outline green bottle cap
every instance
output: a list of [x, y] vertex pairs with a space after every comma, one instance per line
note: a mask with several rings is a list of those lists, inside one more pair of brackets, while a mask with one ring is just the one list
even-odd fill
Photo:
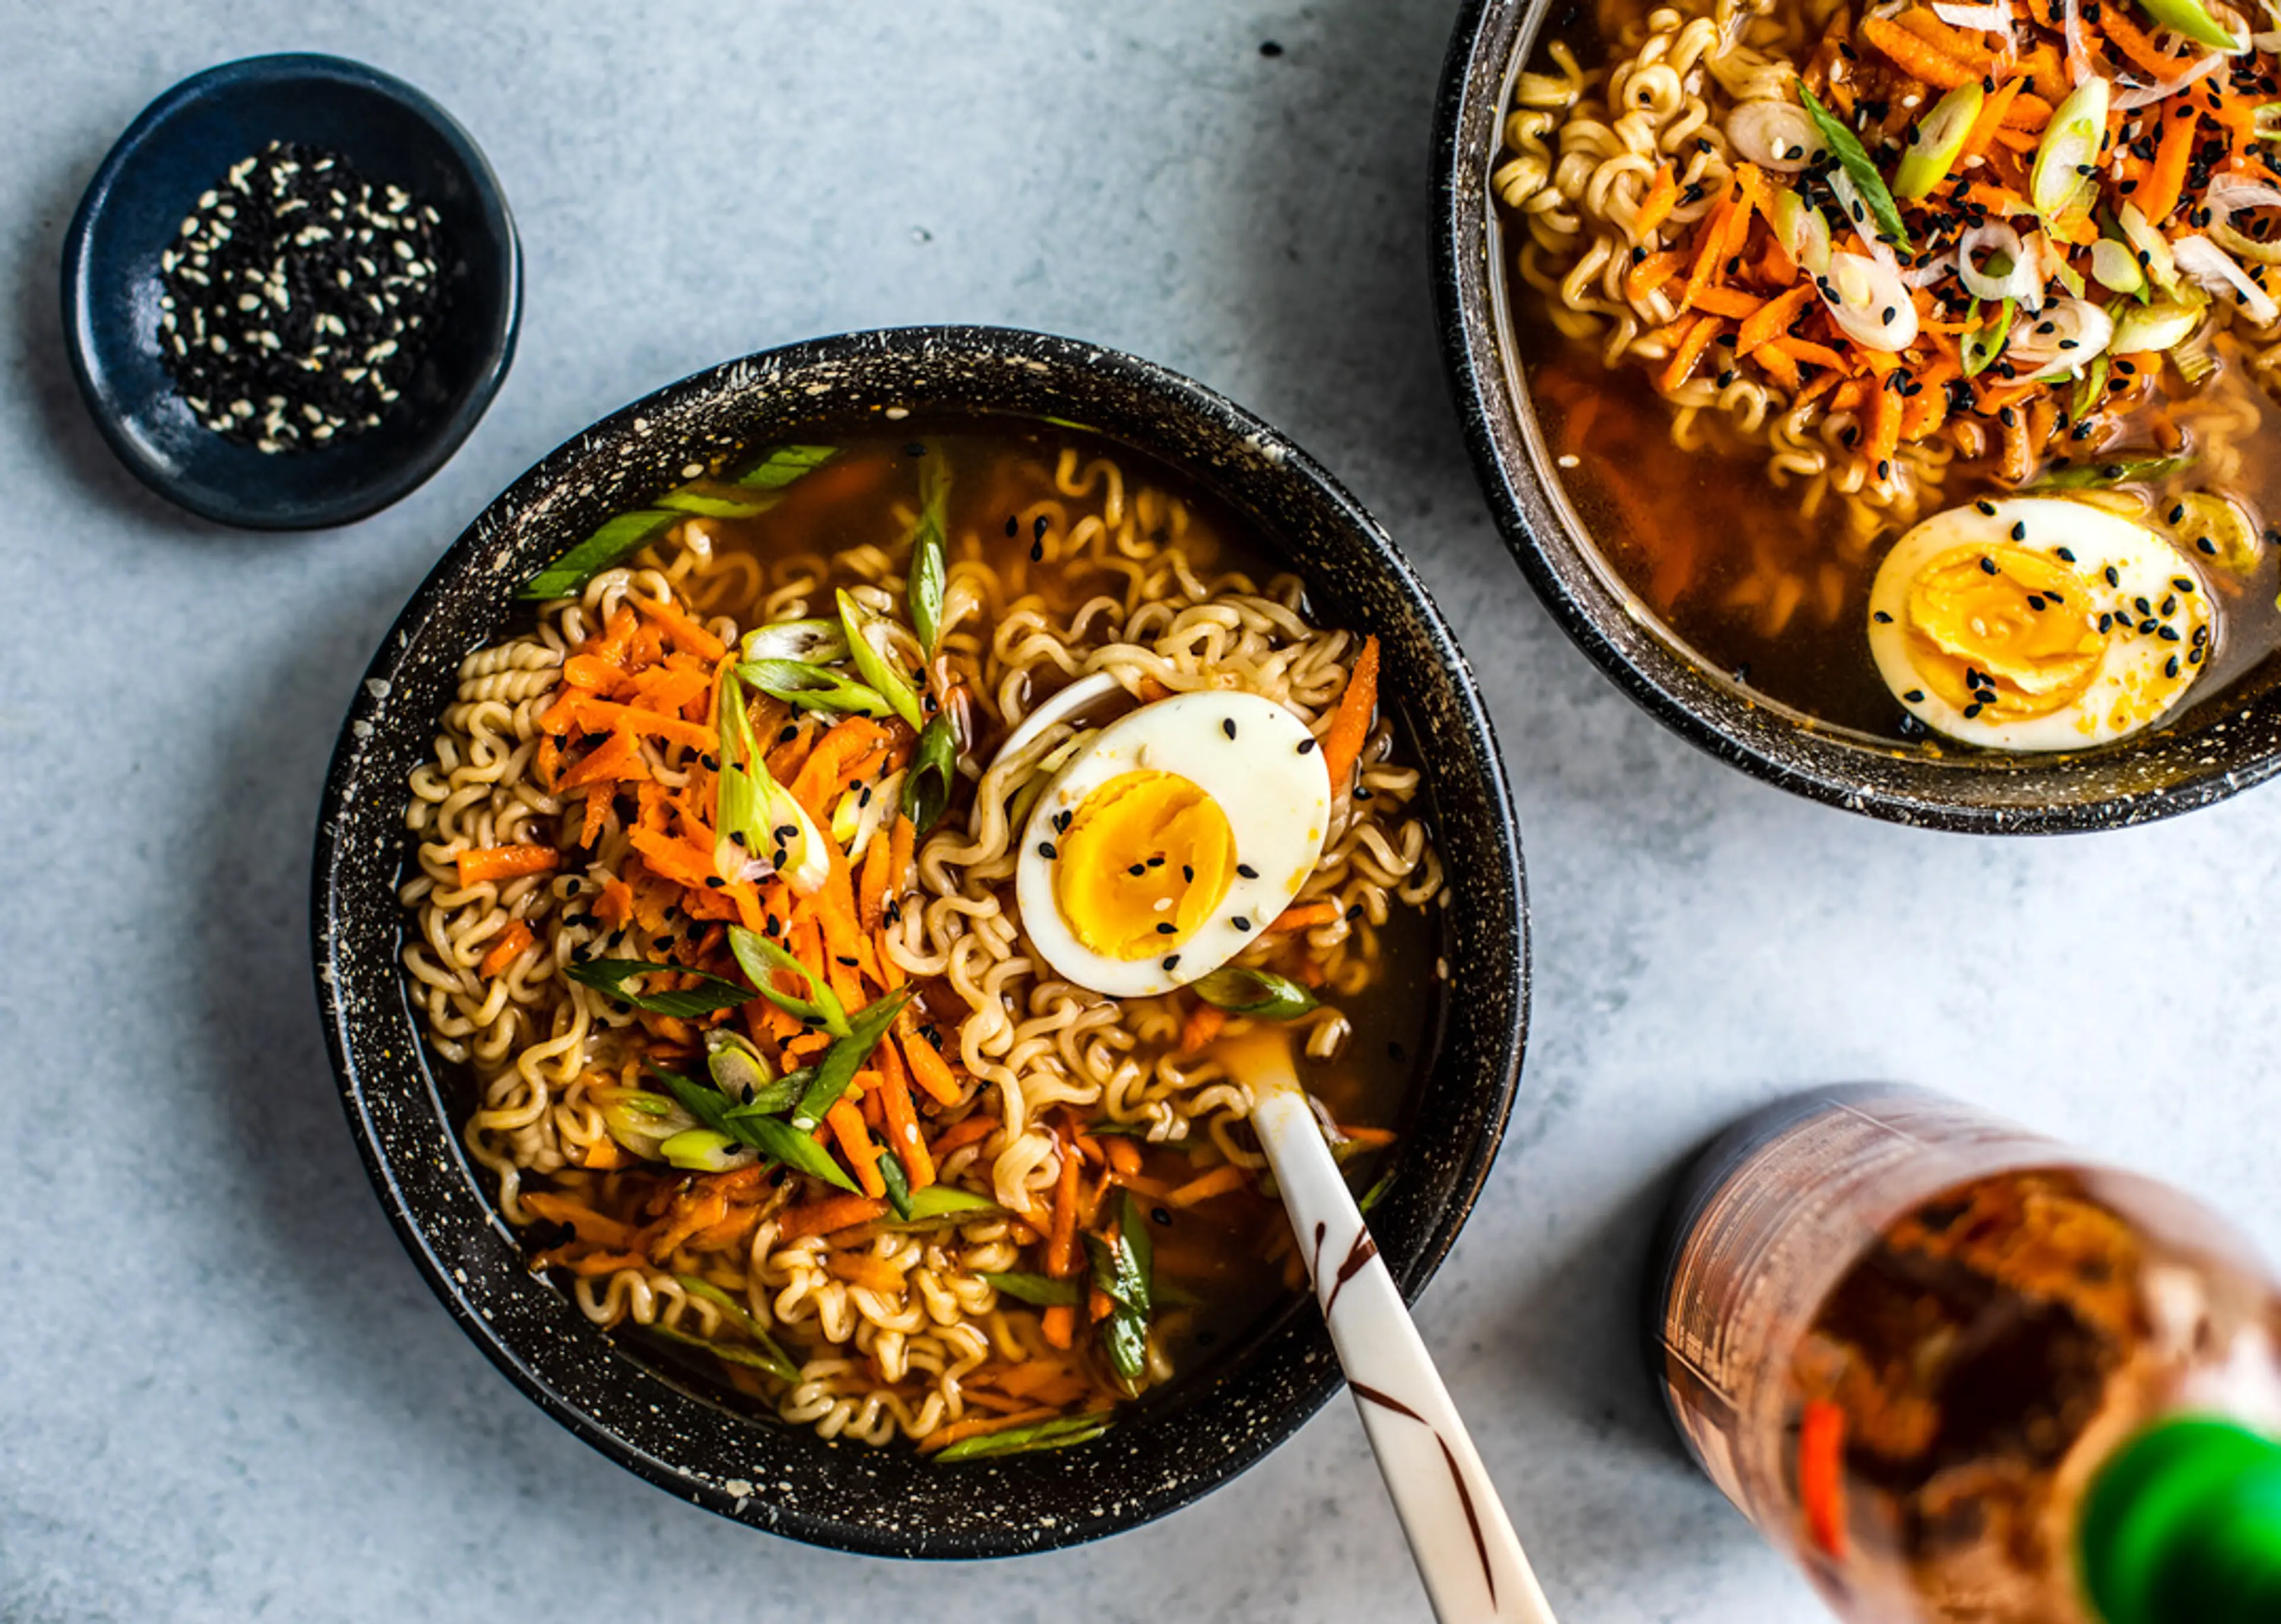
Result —
[[2164, 1421], [2138, 1435], [2100, 1468], [2086, 1498], [2079, 1531], [2079, 1552], [2085, 1589], [2104, 1624], [2273, 1624], [2281, 1620], [2281, 1442], [2227, 1421], [2202, 1418]]

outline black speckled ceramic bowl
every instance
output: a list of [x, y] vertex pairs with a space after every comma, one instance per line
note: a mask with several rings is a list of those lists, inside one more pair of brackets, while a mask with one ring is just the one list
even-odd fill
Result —
[[1444, 357], [1477, 471], [1508, 546], [1563, 629], [1627, 694], [1684, 738], [1766, 781], [1818, 800], [1896, 822], [1974, 832], [2066, 832], [2128, 825], [2205, 807], [2281, 771], [2281, 690], [2243, 691], [2189, 710], [2173, 724], [2092, 753], [2043, 756], [1957, 755], [1941, 759], [1836, 732], [1790, 708], [1767, 701], [1697, 662], [1598, 557], [1550, 466], [1515, 337], [1508, 287], [1509, 244], [1488, 182], [1517, 74], [1545, 27], [1589, 28], [1590, 10], [1570, 0], [1465, 0], [1450, 45], [1438, 110], [1435, 152], [1436, 289]]
[[881, 1555], [974, 1558], [1039, 1551], [1096, 1538], [1170, 1512], [1241, 1472], [1295, 1431], [1340, 1385], [1334, 1353], [1309, 1301], [1090, 1443], [1061, 1451], [944, 1468], [901, 1450], [829, 1442], [725, 1404], [699, 1379], [613, 1342], [527, 1263], [460, 1145], [449, 1080], [432, 1072], [397, 968], [403, 919], [396, 900], [406, 776], [425, 756], [464, 653], [515, 625], [514, 585], [603, 519], [677, 482], [692, 451], [729, 444], [824, 438], [888, 411], [999, 413], [1080, 421], [1182, 470], [1246, 515], [1308, 580], [1325, 617], [1382, 638], [1388, 679], [1424, 762], [1442, 853], [1455, 876], [1443, 948], [1467, 990], [1446, 1004], [1429, 1073], [1372, 1226], [1404, 1291], [1416, 1294], [1454, 1241], [1492, 1161], [1519, 1079], [1527, 1007], [1527, 909], [1514, 821], [1493, 735], [1468, 667], [1436, 607], [1382, 530], [1326, 473], [1265, 424], [1197, 384], [1130, 356], [1030, 333], [963, 328], [894, 330], [823, 339], [736, 361], [677, 383], [607, 419], [549, 456], [491, 506], [445, 555], [384, 640], [346, 720], [328, 780], [315, 847], [313, 932], [321, 1012], [350, 1121], [375, 1187], [410, 1253], [464, 1329], [526, 1393], [581, 1438], [662, 1488], [753, 1526], [814, 1543]]

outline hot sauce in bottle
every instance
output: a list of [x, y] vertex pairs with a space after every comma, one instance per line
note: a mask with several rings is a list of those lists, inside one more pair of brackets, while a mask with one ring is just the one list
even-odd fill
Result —
[[2281, 1624], [2281, 1288], [2225, 1222], [2161, 1183], [2097, 1163], [1960, 1102], [1913, 1088], [1875, 1086], [1821, 1089], [1771, 1106], [1730, 1129], [1689, 1169], [1667, 1213], [1651, 1281], [1651, 1358], [1674, 1421], [1705, 1472], [1767, 1536], [1792, 1554], [1836, 1611], [1855, 1624]]

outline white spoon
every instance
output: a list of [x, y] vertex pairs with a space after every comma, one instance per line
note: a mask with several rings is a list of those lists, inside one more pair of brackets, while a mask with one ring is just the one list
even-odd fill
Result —
[[1275, 1174], [1342, 1365], [1440, 1624], [1503, 1620], [1517, 1624], [1555, 1624], [1551, 1612], [1496, 1494], [1325, 1140], [1293, 1066], [1288, 1034], [1278, 1025], [1263, 1021], [1218, 1046], [1225, 1062], [1252, 1094], [1251, 1122]]

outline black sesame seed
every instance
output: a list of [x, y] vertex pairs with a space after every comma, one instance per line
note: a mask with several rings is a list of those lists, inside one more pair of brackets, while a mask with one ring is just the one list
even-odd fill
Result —
[[1136, 862], [1130, 865], [1127, 870], [1128, 874], [1136, 878], [1145, 877], [1147, 870], [1147, 864], [1140, 862]]
[[2072, 564], [2076, 561], [2076, 558], [2070, 549], [2062, 546], [2055, 549], [2055, 555], [2062, 561]]
[[1032, 530], [1033, 540], [1042, 540], [1049, 530], [1049, 521], [1047, 515], [1039, 514], [1033, 522]]
[[2167, 677], [2174, 678], [2179, 675], [2180, 666], [2179, 657], [2173, 653], [2166, 661], [2164, 670]]
[[1182, 869], [1184, 878], [1187, 882], [1193, 884], [1196, 876], [1193, 866], [1184, 864]]
[[2197, 549], [2207, 555], [2215, 555], [2217, 550], [2211, 538], [2206, 536], [2196, 538], [2195, 545]]
[[1993, 503], [1983, 499], [1975, 503], [1977, 509], [1983, 516], [1994, 516], [1998, 510]]
[[2119, 587], [2119, 573], [2115, 567], [2109, 565], [2103, 572], [2106, 582], [2111, 587]]
[[1297, 753], [1303, 756], [1311, 753], [1316, 746], [1316, 740], [1311, 737], [1300, 742], [1297, 747]]
[[1921, 689], [1913, 689], [1905, 692], [1902, 696], [1905, 700], [1911, 703], [1922, 702], [1926, 697], [1924, 692]]
[[1232, 917], [1231, 922], [1239, 932], [1249, 932], [1252, 927], [1249, 919], [1241, 915]]
[[1177, 925], [1169, 922], [1160, 922], [1156, 927], [1156, 932], [1162, 935], [1171, 935], [1179, 933]]
[[1029, 555], [1032, 561], [1035, 562], [1042, 561], [1044, 552], [1042, 541], [1035, 541], [1029, 551]]
[[1978, 560], [1979, 566], [1984, 574], [1993, 576], [1999, 574], [1999, 568], [1991, 558], [1984, 555]]
[[1177, 953], [1164, 956], [1162, 962], [1162, 968], [1167, 971], [1174, 970], [1178, 965], [1180, 955]]
[[1244, 878], [1256, 879], [1259, 877], [1256, 870], [1246, 863], [1240, 863], [1236, 865], [1236, 872]]
[[1051, 842], [1040, 841], [1036, 848], [1039, 855], [1049, 861], [1057, 859], [1058, 855], [1057, 847]]
[[1893, 623], [1894, 617], [1888, 612], [1880, 610], [1873, 612], [1873, 620], [1881, 624], [1889, 624]]
[[1010, 538], [1017, 534], [1018, 527], [1018, 519], [1017, 515], [1009, 514], [1006, 521], [1004, 534]]
[[2192, 595], [2195, 589], [2193, 582], [2189, 577], [2178, 576], [2172, 578], [2172, 585], [2182, 594]]
[[2161, 640], [2169, 642], [2178, 642], [2183, 640], [2182, 635], [2175, 626], [2166, 624], [2160, 626], [2157, 634]]
[[1224, 734], [1230, 739], [1234, 739], [1237, 736], [1238, 731], [1236, 722], [1232, 718], [1224, 718], [1221, 724]]
[[2024, 522], [2016, 522], [2011, 528], [2010, 533], [2012, 539], [2016, 541], [2024, 540], [2026, 536], [2026, 529]]

